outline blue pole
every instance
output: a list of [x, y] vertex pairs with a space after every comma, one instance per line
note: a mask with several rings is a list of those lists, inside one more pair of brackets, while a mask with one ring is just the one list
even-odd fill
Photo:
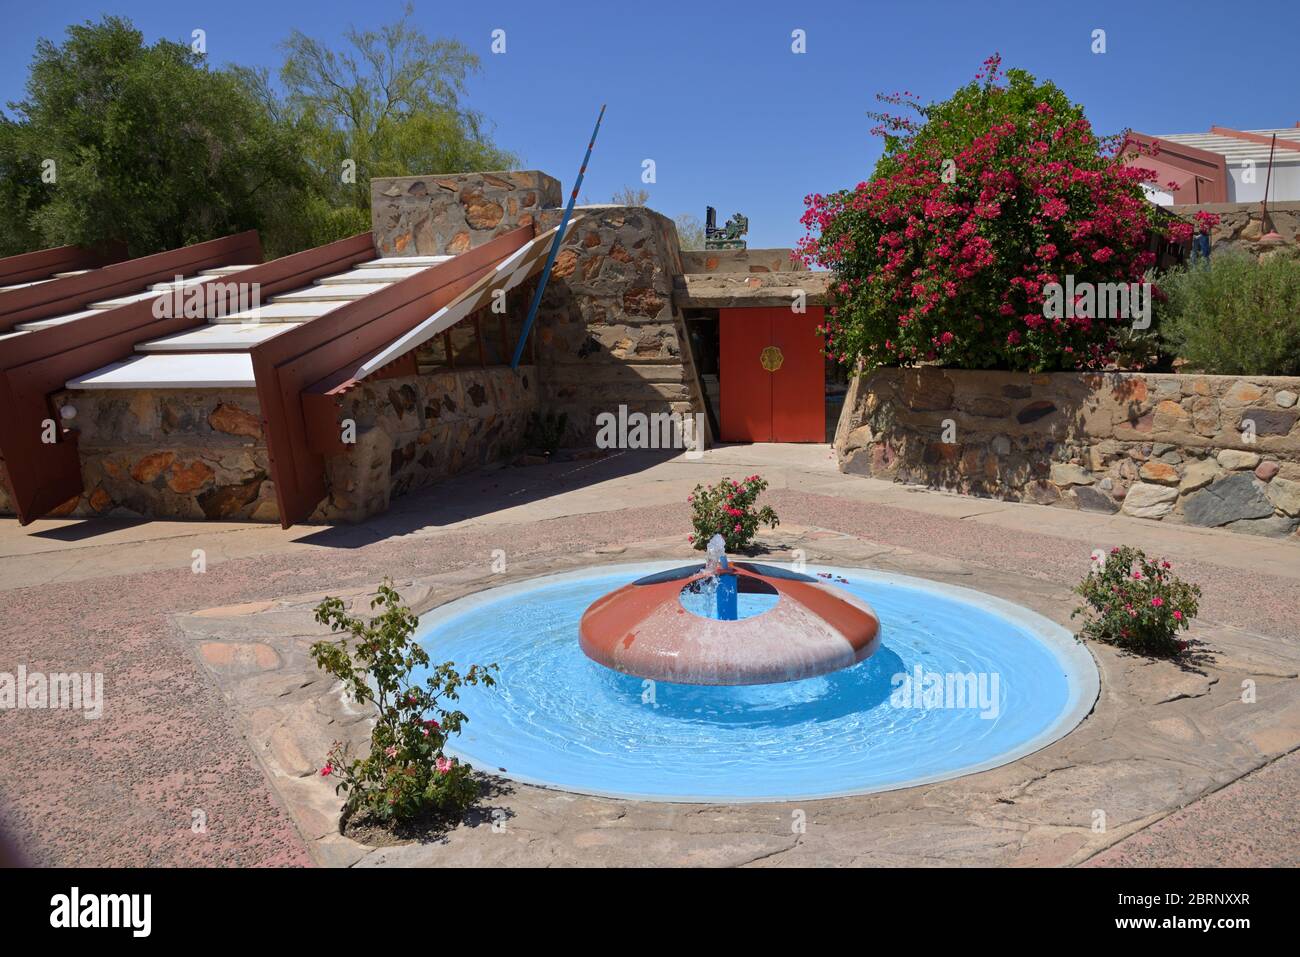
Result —
[[541, 277], [533, 298], [511, 362], [512, 370], [517, 369], [522, 356], [527, 338], [540, 305], [541, 300], [559, 250], [578, 195], [606, 107], [602, 105], [594, 130], [559, 227], [547, 257]]

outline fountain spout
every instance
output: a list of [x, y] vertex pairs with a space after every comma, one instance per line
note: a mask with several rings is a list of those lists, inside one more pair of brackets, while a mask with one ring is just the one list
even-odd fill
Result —
[[714, 534], [707, 544], [707, 557], [704, 571], [714, 577], [715, 587], [717, 616], [719, 620], [734, 621], [738, 619], [738, 599], [737, 578], [729, 563], [725, 551], [725, 542], [721, 534]]

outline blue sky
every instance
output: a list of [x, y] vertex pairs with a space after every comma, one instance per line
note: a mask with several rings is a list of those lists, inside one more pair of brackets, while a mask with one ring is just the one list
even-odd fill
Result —
[[[471, 81], [469, 103], [493, 121], [497, 142], [570, 187], [601, 101], [609, 107], [582, 193], [592, 201], [605, 201], [624, 184], [639, 186], [643, 159], [654, 159], [658, 182], [649, 185], [652, 207], [671, 216], [717, 206], [720, 221], [739, 209], [751, 219], [751, 246], [790, 246], [801, 234], [802, 196], [852, 184], [866, 177], [880, 149], [864, 111], [875, 107], [874, 93], [906, 88], [926, 99], [943, 98], [972, 76], [989, 53], [1055, 82], [1084, 107], [1097, 130], [1108, 134], [1128, 126], [1149, 133], [1203, 131], [1215, 124], [1242, 129], [1292, 125], [1300, 120], [1300, 89], [1293, 52], [1277, 40], [1300, 34], [1300, 2], [1261, 0], [1246, 7], [1192, 0], [1163, 7], [1115, 2], [1012, 2], [1008, 0], [795, 3], [760, 0], [738, 3], [613, 0], [602, 2], [416, 2], [416, 20], [428, 34], [456, 37], [482, 55], [483, 71]], [[370, 27], [399, 17], [403, 0], [278, 0], [209, 2], [70, 0], [47, 3], [3, 1], [6, 29], [0, 37], [0, 101], [19, 99], [37, 37], [60, 39], [67, 25], [111, 13], [128, 17], [149, 37], [188, 41], [193, 28], [205, 29], [211, 62], [279, 67], [279, 44], [293, 28], [336, 42], [349, 23]], [[506, 30], [506, 54], [490, 53], [491, 32]], [[791, 53], [791, 31], [806, 31], [807, 53]], [[1106, 30], [1106, 53], [1091, 53], [1093, 29]]]

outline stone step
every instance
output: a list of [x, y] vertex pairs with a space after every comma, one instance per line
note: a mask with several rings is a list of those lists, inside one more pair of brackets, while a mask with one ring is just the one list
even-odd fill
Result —
[[94, 372], [69, 380], [66, 384], [67, 389], [138, 389], [255, 388], [251, 357], [246, 353], [207, 353], [155, 354], [138, 356], [100, 368]]
[[88, 309], [109, 309], [145, 300], [156, 298], [160, 293], [178, 287], [186, 287], [204, 282], [206, 277], [196, 276], [182, 278], [180, 284], [174, 281], [156, 284], [143, 292], [90, 303]]
[[365, 283], [353, 283], [345, 285], [313, 286], [274, 297], [271, 303], [290, 302], [307, 302], [316, 303], [349, 301], [361, 298], [377, 291], [377, 285]]
[[356, 264], [355, 269], [382, 269], [392, 267], [426, 267], [448, 261], [455, 257], [447, 255], [429, 255], [427, 256], [383, 257], [370, 261]]

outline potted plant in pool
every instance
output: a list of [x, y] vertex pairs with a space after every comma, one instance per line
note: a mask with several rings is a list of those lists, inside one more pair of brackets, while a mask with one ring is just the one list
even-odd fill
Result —
[[1075, 609], [1071, 617], [1087, 615], [1079, 636], [1114, 645], [1136, 653], [1160, 657], [1175, 657], [1184, 653], [1189, 645], [1177, 635], [1187, 629], [1197, 613], [1201, 589], [1176, 577], [1169, 561], [1150, 559], [1139, 549], [1125, 546], [1097, 555], [1091, 572], [1074, 590], [1087, 603]]
[[[335, 742], [320, 773], [337, 781], [336, 793], [347, 794], [340, 829], [377, 827], [394, 832], [415, 825], [445, 826], [458, 820], [477, 797], [480, 788], [469, 767], [443, 753], [449, 738], [458, 733], [468, 718], [463, 712], [448, 708], [462, 685], [493, 685], [496, 665], [474, 665], [462, 673], [450, 661], [430, 667], [429, 655], [412, 638], [419, 621], [387, 580], [379, 589], [370, 607], [383, 609], [370, 619], [353, 616], [340, 598], [326, 598], [315, 610], [316, 620], [342, 636], [336, 640], [315, 642], [309, 652], [319, 667], [342, 682], [353, 701], [373, 705], [376, 715], [367, 756], [354, 759], [345, 745]], [[429, 669], [423, 684], [413, 680], [414, 671]]]
[[741, 481], [725, 478], [713, 485], [697, 484], [688, 499], [692, 509], [693, 534], [687, 537], [696, 550], [706, 550], [709, 539], [716, 534], [722, 535], [727, 553], [735, 554], [750, 547], [760, 524], [775, 528], [780, 522], [771, 506], [755, 507], [756, 498], [768, 487], [768, 482], [756, 474]]

